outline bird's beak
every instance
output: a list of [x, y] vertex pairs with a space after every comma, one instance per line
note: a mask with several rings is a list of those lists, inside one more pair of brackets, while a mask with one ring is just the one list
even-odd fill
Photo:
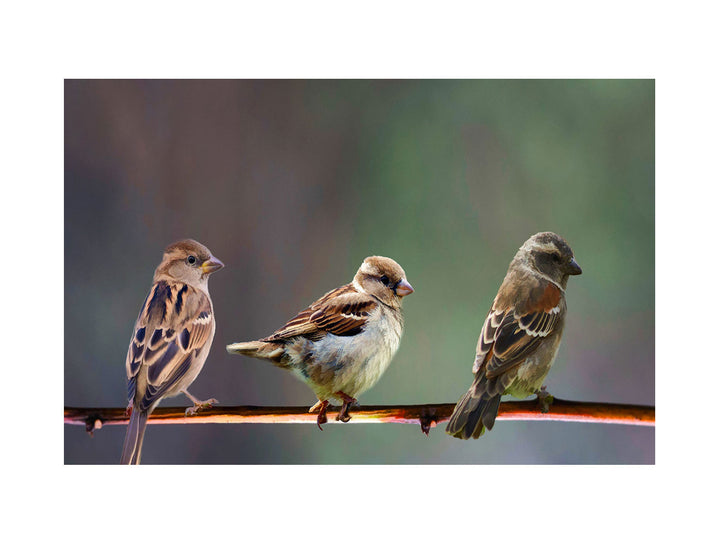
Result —
[[211, 257], [211, 258], [204, 262], [201, 267], [203, 274], [210, 274], [224, 267], [224, 264], [220, 260], [215, 257]]
[[401, 297], [411, 294], [414, 290], [408, 281], [403, 279], [396, 285], [395, 290], [396, 294]]
[[567, 273], [571, 275], [577, 275], [582, 274], [582, 270], [581, 268], [575, 260], [573, 257], [570, 262], [568, 271]]

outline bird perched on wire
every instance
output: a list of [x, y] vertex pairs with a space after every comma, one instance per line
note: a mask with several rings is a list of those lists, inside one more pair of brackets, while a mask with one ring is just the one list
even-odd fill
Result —
[[337, 419], [346, 422], [351, 418], [348, 412], [350, 405], [356, 402], [356, 397], [374, 385], [389, 365], [399, 346], [403, 328], [402, 298], [414, 291], [400, 265], [390, 258], [372, 255], [363, 261], [352, 282], [327, 293], [293, 318], [271, 335], [257, 341], [227, 345], [228, 352], [267, 360], [280, 367], [289, 370], [310, 386], [319, 400], [308, 412], [318, 413], [317, 420], [318, 427], [327, 422], [326, 411], [330, 401], [343, 404]]
[[542, 384], [555, 359], [561, 340], [567, 309], [565, 291], [569, 276], [581, 274], [582, 270], [575, 260], [573, 252], [564, 239], [552, 232], [536, 233], [524, 243], [511, 262], [507, 273], [484, 323], [477, 345], [475, 361], [473, 366], [474, 380], [470, 388], [457, 404], [445, 430], [459, 439], [477, 438], [493, 427], [502, 395], [508, 394], [521, 399], [535, 393], [545, 401], [549, 397]]
[[186, 411], [191, 416], [202, 408], [211, 406], [216, 400], [200, 401], [187, 391], [188, 386], [194, 381], [205, 363], [214, 335], [216, 326], [208, 286], [209, 275], [223, 267], [223, 263], [212, 255], [206, 247], [194, 240], [186, 239], [172, 244], [165, 249], [162, 260], [155, 271], [152, 287], [143, 305], [134, 328], [126, 360], [130, 419], [126, 434], [121, 460], [121, 464], [136, 464], [140, 462], [142, 444], [148, 416], [163, 398], [183, 393], [194, 402]]

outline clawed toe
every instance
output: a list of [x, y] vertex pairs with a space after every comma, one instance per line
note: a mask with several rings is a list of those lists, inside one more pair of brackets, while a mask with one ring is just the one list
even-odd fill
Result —
[[344, 423], [348, 422], [352, 418], [349, 414], [349, 409], [352, 404], [358, 403], [356, 399], [348, 395], [343, 392], [339, 392], [335, 394], [343, 400], [343, 404], [339, 414], [336, 419], [337, 421], [341, 421]]
[[[357, 400], [348, 395], [343, 392], [339, 392], [334, 394], [344, 402], [339, 413], [335, 419], [344, 423], [348, 422], [352, 418], [349, 414], [349, 409], [352, 404], [357, 403]], [[327, 423], [327, 409], [329, 405], [329, 400], [318, 400], [309, 410], [310, 413], [317, 413], [317, 426], [322, 431], [322, 424]]]
[[192, 416], [197, 414], [197, 412], [203, 409], [210, 408], [215, 404], [219, 403], [217, 399], [211, 398], [207, 400], [195, 402], [193, 406], [189, 407], [185, 410], [185, 416]]
[[337, 421], [341, 421], [344, 423], [348, 422], [351, 418], [352, 417], [348, 414], [348, 410], [349, 406], [347, 403], [344, 403], [339, 414], [338, 415], [336, 419]]
[[311, 407], [308, 412], [313, 413], [318, 411], [317, 420], [317, 425], [320, 430], [323, 431], [322, 424], [327, 423], [327, 417], [326, 412], [329, 402], [326, 400], [319, 400], [316, 404]]
[[541, 410], [542, 414], [548, 413], [550, 409], [550, 406], [553, 402], [554, 398], [550, 393], [546, 391], [546, 386], [542, 386], [536, 394]]
[[199, 407], [197, 406], [192, 406], [185, 409], [185, 416], [192, 416], [196, 415], [199, 409]]
[[325, 410], [324, 410], [319, 413], [318, 412], [317, 421], [317, 425], [320, 430], [323, 431], [322, 424], [328, 423], [327, 422], [327, 416]]

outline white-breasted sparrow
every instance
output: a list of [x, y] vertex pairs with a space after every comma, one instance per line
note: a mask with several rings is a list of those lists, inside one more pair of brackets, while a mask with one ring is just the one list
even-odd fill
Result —
[[493, 427], [502, 395], [509, 394], [520, 399], [536, 393], [541, 397], [546, 394], [541, 386], [553, 363], [559, 348], [567, 310], [565, 291], [569, 276], [582, 273], [570, 248], [563, 238], [552, 232], [536, 233], [525, 242], [514, 257], [485, 322], [478, 341], [473, 369], [475, 377], [470, 388], [457, 404], [445, 430], [459, 439], [477, 438]]
[[206, 247], [194, 240], [186, 239], [172, 244], [165, 249], [162, 261], [155, 270], [152, 288], [143, 305], [134, 328], [126, 360], [130, 417], [121, 458], [121, 464], [136, 464], [140, 462], [142, 444], [148, 416], [162, 399], [184, 392], [195, 404], [186, 410], [186, 414], [194, 414], [200, 409], [218, 402], [214, 399], [199, 401], [186, 390], [201, 371], [209, 352], [216, 328], [212, 302], [208, 290], [208, 276], [223, 267], [223, 263], [212, 255]]
[[309, 411], [318, 413], [317, 419], [318, 427], [327, 421], [326, 411], [330, 401], [343, 403], [338, 419], [346, 423], [350, 418], [348, 411], [355, 398], [375, 384], [389, 365], [399, 346], [403, 330], [402, 297], [414, 292], [401, 266], [389, 257], [371, 256], [364, 260], [352, 282], [327, 293], [293, 318], [271, 335], [257, 341], [227, 345], [228, 352], [267, 360], [280, 367], [291, 371], [310, 386], [319, 400]]

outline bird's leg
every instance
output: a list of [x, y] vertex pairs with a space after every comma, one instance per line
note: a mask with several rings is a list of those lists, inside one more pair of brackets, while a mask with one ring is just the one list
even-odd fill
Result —
[[313, 413], [318, 412], [317, 421], [318, 428], [323, 431], [321, 425], [327, 422], [327, 418], [326, 411], [329, 403], [328, 400], [318, 400], [318, 402], [309, 409], [308, 413]]
[[133, 403], [134, 402], [130, 401], [127, 406], [125, 412], [125, 416], [130, 417], [133, 409]]
[[554, 399], [550, 393], [546, 391], [546, 387], [544, 384], [537, 393], [536, 391], [536, 395], [541, 408], [541, 413], [548, 413], [551, 405]]
[[343, 400], [343, 404], [339, 414], [336, 419], [345, 423], [349, 421], [351, 417], [348, 412], [351, 405], [358, 402], [357, 400], [341, 391], [334, 394]]
[[188, 407], [185, 412], [186, 416], [190, 415], [191, 416], [197, 414], [198, 411], [204, 408], [209, 408], [218, 403], [217, 399], [211, 398], [204, 401], [199, 400], [196, 398], [186, 390], [181, 390], [189, 399], [193, 401], [194, 405], [192, 407]]

